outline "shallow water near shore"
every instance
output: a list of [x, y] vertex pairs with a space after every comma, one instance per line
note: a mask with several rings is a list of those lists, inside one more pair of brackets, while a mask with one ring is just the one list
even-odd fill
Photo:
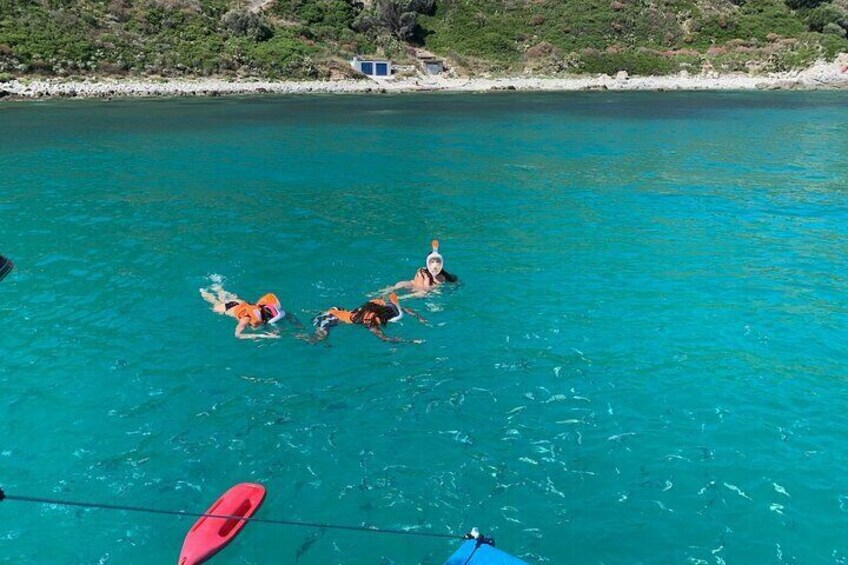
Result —
[[[474, 525], [497, 538], [499, 546], [534, 563], [847, 563], [848, 481], [845, 475], [848, 387], [845, 340], [848, 231], [848, 99], [837, 93], [634, 93], [271, 97], [101, 102], [57, 101], [0, 106], [0, 252], [14, 259], [17, 269], [0, 284], [0, 485], [9, 493], [201, 511], [232, 483], [256, 480], [270, 489], [261, 517], [463, 533]], [[34, 505], [0, 502], [0, 563], [166, 563], [175, 561], [191, 519]], [[336, 327], [327, 347], [304, 344], [285, 323], [278, 341], [250, 342], [233, 340], [233, 321], [213, 314], [197, 294], [218, 273], [227, 288], [250, 300], [272, 290], [305, 323], [327, 306], [355, 307], [372, 291], [414, 274], [435, 236], [461, 285], [429, 298], [404, 303], [428, 317], [431, 327], [407, 317], [386, 332], [425, 344], [383, 344], [360, 328]], [[254, 524], [213, 562], [222, 564], [439, 563], [458, 545], [450, 541]]]

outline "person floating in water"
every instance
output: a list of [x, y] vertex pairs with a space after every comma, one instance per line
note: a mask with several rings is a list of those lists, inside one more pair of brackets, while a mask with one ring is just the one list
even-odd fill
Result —
[[[223, 289], [221, 285], [216, 283], [212, 285], [207, 289], [200, 289], [201, 296], [212, 305], [212, 309], [217, 313], [233, 317], [238, 321], [235, 331], [235, 337], [239, 339], [270, 339], [279, 338], [278, 334], [266, 331], [262, 332], [257, 331], [261, 328], [286, 318], [291, 322], [297, 324], [296, 320], [284, 311], [278, 298], [272, 293], [268, 293], [257, 300], [255, 304], [249, 303], [241, 299], [236, 295]], [[252, 330], [257, 333], [246, 333], [246, 330]]]
[[394, 285], [383, 290], [381, 293], [392, 292], [402, 289], [411, 290], [410, 294], [404, 296], [404, 298], [411, 297], [420, 297], [425, 295], [439, 286], [446, 283], [456, 283], [458, 278], [444, 269], [444, 260], [442, 256], [439, 252], [439, 244], [438, 240], [431, 241], [432, 251], [426, 258], [425, 263], [425, 267], [419, 268], [412, 279], [398, 282]]
[[[383, 329], [387, 324], [399, 321], [406, 313], [426, 324], [426, 320], [412, 309], [401, 307], [396, 294], [390, 293], [388, 301], [379, 298], [373, 299], [353, 310], [345, 310], [334, 307], [316, 317], [313, 321], [316, 331], [308, 340], [313, 343], [326, 339], [331, 328], [341, 324], [355, 324], [364, 326], [381, 340], [389, 342], [404, 342], [401, 338], [385, 336]], [[412, 343], [423, 343], [423, 340], [411, 340]]]

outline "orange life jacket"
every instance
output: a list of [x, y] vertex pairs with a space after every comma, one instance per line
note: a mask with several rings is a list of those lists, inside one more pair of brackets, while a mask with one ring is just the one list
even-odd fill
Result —
[[263, 296], [254, 304], [243, 302], [234, 307], [233, 314], [236, 319], [240, 320], [247, 317], [251, 326], [255, 328], [261, 326], [266, 323], [266, 319], [262, 315], [262, 311], [261, 307], [271, 307], [273, 310], [272, 318], [278, 314], [282, 309], [281, 303], [274, 293], [268, 293]]
[[274, 293], [267, 293], [257, 300], [256, 306], [263, 306], [270, 305], [278, 309], [278, 310], [282, 308], [281, 303]]
[[233, 307], [232, 311], [234, 317], [240, 321], [244, 318], [248, 318], [249, 322], [252, 327], [259, 327], [264, 323], [262, 317], [261, 311], [258, 305], [251, 304], [246, 302], [243, 302]]

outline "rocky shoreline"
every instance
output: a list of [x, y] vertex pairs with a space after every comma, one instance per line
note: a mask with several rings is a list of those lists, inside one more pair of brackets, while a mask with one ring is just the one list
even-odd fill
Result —
[[442, 91], [449, 92], [524, 91], [573, 91], [600, 90], [623, 91], [772, 90], [848, 89], [848, 54], [843, 54], [832, 62], [819, 62], [805, 70], [761, 76], [744, 74], [710, 74], [689, 75], [685, 73], [668, 76], [629, 76], [623, 72], [613, 77], [606, 75], [585, 77], [553, 78], [516, 77], [508, 78], [446, 78], [434, 77], [385, 80], [283, 81], [239, 80], [219, 78], [165, 79], [98, 78], [76, 81], [53, 79], [12, 80], [0, 84], [0, 100], [19, 100], [53, 98], [95, 98], [205, 96], [261, 94], [352, 93], [394, 93]]

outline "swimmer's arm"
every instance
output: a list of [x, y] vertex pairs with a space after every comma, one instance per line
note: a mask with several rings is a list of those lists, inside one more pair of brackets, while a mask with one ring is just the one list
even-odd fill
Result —
[[246, 328], [248, 324], [248, 318], [243, 318], [239, 319], [234, 334], [236, 338], [241, 339], [247, 339], [246, 334], [243, 338], [243, 332]]
[[279, 339], [280, 336], [276, 334], [270, 333], [264, 332], [266, 333], [243, 333], [238, 336], [239, 339]]
[[427, 320], [422, 316], [413, 310], [409, 308], [403, 307], [403, 311], [410, 315], [414, 317], [420, 322], [424, 324], [429, 324]]
[[400, 338], [386, 336], [383, 332], [378, 326], [368, 328], [370, 332], [383, 341], [387, 342], [398, 343], [404, 341]]
[[399, 300], [405, 300], [413, 298], [422, 298], [428, 296], [429, 293], [425, 290], [417, 290], [407, 294], [397, 296]]
[[244, 318], [239, 321], [234, 334], [236, 338], [241, 339], [275, 339], [280, 337], [278, 335], [270, 333], [244, 333], [244, 330], [248, 327], [249, 323], [248, 318]]
[[279, 339], [279, 335], [268, 333], [262, 333], [258, 334], [244, 334], [240, 339]]
[[413, 281], [409, 280], [401, 281], [391, 286], [381, 290], [379, 294], [387, 294], [402, 289], [411, 289], [413, 286]]
[[419, 344], [424, 343], [424, 340], [418, 339], [409, 340], [405, 340], [401, 338], [393, 337], [386, 336], [379, 327], [373, 327], [368, 329], [373, 334], [383, 341], [387, 342], [396, 343], [400, 343], [405, 342]]
[[368, 296], [373, 297], [377, 297], [384, 296], [391, 293], [401, 289], [413, 289], [413, 280], [408, 281], [401, 281], [391, 286], [385, 287], [375, 292], [370, 293]]

